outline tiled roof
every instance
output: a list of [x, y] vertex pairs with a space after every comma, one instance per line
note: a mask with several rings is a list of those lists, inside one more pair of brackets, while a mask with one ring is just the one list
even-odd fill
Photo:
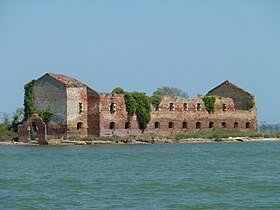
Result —
[[86, 85], [79, 81], [75, 79], [65, 75], [61, 74], [48, 73], [46, 73], [50, 76], [60, 82], [64, 84], [68, 87], [79, 87], [86, 86]]

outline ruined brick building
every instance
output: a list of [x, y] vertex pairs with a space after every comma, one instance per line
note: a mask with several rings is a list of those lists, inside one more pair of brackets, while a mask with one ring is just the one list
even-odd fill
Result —
[[[210, 114], [208, 112], [201, 97], [189, 99], [178, 97], [174, 98], [170, 97], [164, 97], [157, 108], [151, 107], [151, 120], [144, 131], [139, 128], [136, 116], [129, 117], [127, 113], [124, 95], [99, 93], [77, 80], [61, 74], [48, 73], [36, 80], [34, 87], [34, 95], [35, 109], [42, 110], [49, 108], [53, 111], [53, 116], [47, 127], [47, 133], [51, 135], [58, 135], [66, 137], [73, 136], [98, 136], [125, 135], [145, 133], [168, 134], [185, 133], [189, 133], [216, 128], [227, 129], [235, 129], [247, 131], [252, 131], [256, 130], [257, 124], [257, 114], [255, 105], [252, 104], [254, 99], [253, 95], [230, 82], [226, 81], [208, 92], [207, 95], [214, 95], [218, 96], [215, 103], [215, 112]], [[252, 105], [248, 109], [248, 104]]]

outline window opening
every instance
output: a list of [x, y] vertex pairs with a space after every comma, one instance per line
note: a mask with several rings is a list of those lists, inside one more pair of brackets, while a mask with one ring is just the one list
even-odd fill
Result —
[[198, 103], [197, 106], [197, 111], [201, 111], [202, 108], [200, 103]]
[[196, 125], [196, 129], [201, 129], [201, 122], [197, 122]]
[[174, 123], [173, 122], [169, 122], [168, 126], [169, 128], [173, 128], [174, 127]]
[[109, 129], [115, 129], [116, 125], [115, 122], [111, 122], [109, 127], [111, 128]]
[[160, 128], [160, 122], [155, 122], [155, 129]]
[[110, 106], [110, 111], [111, 113], [115, 113], [116, 111], [116, 104], [115, 103], [111, 103]]
[[187, 129], [188, 125], [187, 122], [183, 122], [182, 124], [182, 128], [185, 129]]

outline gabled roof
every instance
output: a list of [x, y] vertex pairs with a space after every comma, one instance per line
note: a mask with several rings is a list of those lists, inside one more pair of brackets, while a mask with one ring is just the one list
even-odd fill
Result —
[[224, 82], [214, 88], [209, 91], [208, 92], [207, 94], [213, 91], [226, 84], [228, 84], [238, 89], [239, 89], [244, 92], [252, 96], [253, 96], [253, 95], [244, 89], [236, 85], [228, 80], [225, 80]]
[[85, 84], [75, 79], [65, 75], [61, 74], [47, 73], [47, 75], [48, 75], [54, 79], [60, 82], [61, 83], [62, 83], [68, 87], [81, 87], [86, 86]]

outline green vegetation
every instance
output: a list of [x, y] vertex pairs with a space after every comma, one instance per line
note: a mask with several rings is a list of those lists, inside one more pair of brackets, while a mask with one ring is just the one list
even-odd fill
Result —
[[132, 97], [132, 93], [126, 92], [125, 92], [124, 96], [126, 104], [126, 111], [127, 111], [129, 116], [131, 117], [135, 114], [136, 110], [136, 102], [133, 96]]
[[145, 94], [146, 93], [134, 92], [125, 92], [122, 88], [118, 87], [113, 90], [112, 93], [119, 93], [124, 94], [124, 96], [126, 104], [126, 112], [127, 110], [129, 116], [131, 117], [135, 114], [136, 114], [140, 129], [144, 130], [149, 122], [151, 117], [150, 114], [150, 97]]
[[280, 138], [280, 132], [274, 133], [253, 132], [245, 132], [233, 130], [210, 130], [212, 131], [207, 131], [198, 133], [190, 134], [176, 134], [167, 136], [166, 138], [175, 139], [177, 140], [182, 139], [196, 138], [209, 139], [217, 139], [233, 137], [233, 138], [238, 137], [258, 138]]
[[71, 140], [90, 141], [100, 140], [103, 141], [123, 141], [135, 139], [134, 140], [149, 142], [152, 140], [158, 139], [165, 140], [171, 139], [175, 140], [188, 139], [214, 139], [212, 140], [226, 139], [230, 137], [235, 138], [241, 137], [250, 138], [280, 138], [280, 132], [269, 133], [257, 132], [245, 132], [233, 130], [210, 130], [212, 131], [207, 131], [198, 133], [188, 134], [181, 134], [163, 135], [153, 134], [155, 133], [138, 135], [123, 136], [119, 136], [97, 137], [70, 137]]
[[51, 109], [49, 108], [45, 110], [35, 110], [34, 101], [34, 92], [33, 88], [35, 81], [36, 80], [31, 80], [31, 81], [26, 84], [25, 83], [24, 90], [25, 90], [24, 97], [24, 121], [27, 121], [32, 115], [37, 113], [43, 120], [46, 124], [48, 123], [53, 115], [53, 113]]
[[49, 123], [51, 118], [53, 115], [53, 113], [51, 109], [49, 107], [48, 109], [39, 111], [37, 112], [39, 116], [43, 119], [43, 121], [47, 124]]
[[153, 94], [154, 95], [165, 96], [176, 97], [180, 97], [189, 98], [187, 93], [184, 91], [178, 88], [172, 87], [162, 86], [164, 87], [158, 88], [157, 89]]
[[147, 97], [145, 93], [135, 92], [131, 92], [132, 96], [136, 102], [136, 109], [135, 113], [137, 117], [139, 125], [139, 128], [143, 130], [145, 129], [151, 118], [150, 113], [150, 100], [148, 96]]
[[215, 111], [215, 106], [216, 96], [205, 96], [201, 99], [203, 99], [206, 109], [210, 115], [211, 112], [212, 113], [216, 112]]
[[125, 92], [122, 88], [118, 87], [112, 90], [112, 94], [124, 94]]
[[33, 94], [34, 94], [33, 88], [35, 81], [36, 80], [31, 80], [31, 81], [26, 84], [25, 83], [24, 90], [25, 90], [24, 97], [24, 121], [25, 121], [29, 118], [35, 113], [34, 102]]
[[0, 141], [4, 141], [11, 140], [12, 138], [17, 136], [17, 134], [13, 129], [12, 125], [13, 117], [6, 113], [2, 113], [0, 116]]
[[248, 110], [252, 109], [255, 105], [255, 102], [253, 97], [252, 99], [248, 100], [246, 106], [246, 110]]
[[154, 95], [150, 97], [150, 101], [154, 108], [157, 109], [158, 109], [160, 104], [162, 100], [162, 96], [156, 95]]

